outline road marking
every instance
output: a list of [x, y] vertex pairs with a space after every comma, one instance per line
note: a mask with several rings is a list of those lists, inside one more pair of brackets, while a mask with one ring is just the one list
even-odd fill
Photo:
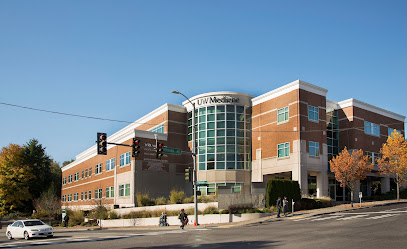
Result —
[[294, 220], [294, 222], [306, 220], [309, 220], [314, 218], [316, 217], [308, 217], [310, 218], [305, 218]]
[[362, 217], [369, 216], [366, 214], [362, 215], [360, 215], [352, 216], [344, 218], [340, 218], [336, 220], [348, 220]]
[[399, 215], [401, 214], [384, 214], [386, 215], [377, 216], [366, 218], [367, 219], [378, 219], [394, 216]]
[[310, 221], [318, 221], [331, 219], [343, 217], [345, 215], [338, 215], [334, 216], [327, 217], [321, 218], [317, 218]]

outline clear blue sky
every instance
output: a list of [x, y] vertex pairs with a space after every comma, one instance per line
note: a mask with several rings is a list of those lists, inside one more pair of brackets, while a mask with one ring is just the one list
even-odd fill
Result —
[[[0, 1], [0, 102], [56, 111], [121, 120], [134, 121], [165, 103], [182, 104], [182, 96], [171, 94], [171, 90], [179, 90], [188, 96], [215, 91], [238, 91], [258, 96], [295, 80], [300, 79], [328, 89], [328, 100], [339, 101], [352, 98], [407, 116], [406, 104], [407, 42], [407, 1], [235, 1], [38, 1]], [[127, 124], [70, 117], [38, 112], [0, 105], [0, 148], [12, 143], [25, 144], [30, 138], [37, 138], [47, 149], [48, 154], [58, 162], [69, 160], [93, 145], [98, 131], [104, 131], [111, 135]]]

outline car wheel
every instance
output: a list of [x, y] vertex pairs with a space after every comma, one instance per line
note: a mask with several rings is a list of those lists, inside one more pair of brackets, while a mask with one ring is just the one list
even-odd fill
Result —
[[12, 235], [10, 231], [8, 231], [7, 234], [6, 234], [8, 239], [11, 240], [13, 239]]
[[30, 239], [29, 235], [27, 231], [25, 231], [24, 234], [24, 238], [25, 240], [29, 240]]
[[52, 235], [48, 235], [47, 238], [52, 238], [54, 236]]

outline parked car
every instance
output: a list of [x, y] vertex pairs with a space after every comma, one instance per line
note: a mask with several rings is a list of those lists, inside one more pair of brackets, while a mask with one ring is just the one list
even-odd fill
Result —
[[54, 230], [52, 227], [37, 219], [32, 219], [34, 220], [18, 220], [8, 226], [6, 231], [6, 235], [8, 239], [19, 238], [23, 238], [27, 240], [34, 237], [40, 237], [45, 236], [49, 238], [54, 236]]

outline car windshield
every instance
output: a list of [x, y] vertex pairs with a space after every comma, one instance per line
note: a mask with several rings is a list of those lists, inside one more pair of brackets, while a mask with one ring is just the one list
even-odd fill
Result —
[[43, 225], [45, 224], [41, 221], [37, 220], [38, 221], [24, 221], [24, 225], [27, 226], [34, 226]]

